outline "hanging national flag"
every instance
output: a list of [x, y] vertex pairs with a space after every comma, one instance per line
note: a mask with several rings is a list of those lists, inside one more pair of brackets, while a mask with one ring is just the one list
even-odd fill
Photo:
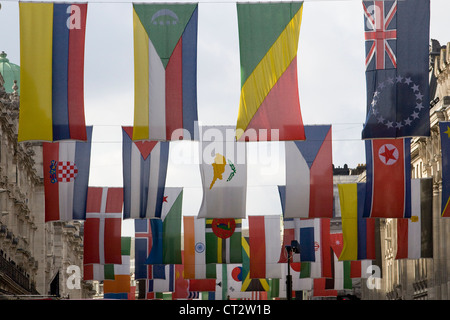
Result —
[[411, 174], [410, 137], [403, 139], [377, 139], [365, 141], [367, 170], [366, 173], [366, 196], [364, 214], [364, 218], [407, 218], [411, 217]]
[[323, 278], [315, 278], [317, 279], [313, 279], [313, 297], [337, 297], [338, 292], [337, 291], [337, 290], [327, 288], [327, 280], [329, 279]]
[[430, 136], [429, 97], [429, 44], [430, 0], [386, 1], [376, 0], [378, 1], [363, 1], [366, 60], [367, 117], [362, 134], [363, 139], [408, 137], [415, 136]]
[[450, 154], [450, 122], [439, 122], [440, 136], [441, 146], [442, 162], [442, 192], [441, 213], [442, 217], [450, 217], [450, 163], [450, 159], [448, 155]]
[[61, 221], [82, 220], [86, 220], [86, 206], [89, 177], [91, 149], [92, 130], [92, 126], [86, 127], [87, 138], [86, 142], [77, 141], [43, 142], [43, 156], [45, 204], [45, 222], [52, 221]]
[[19, 2], [20, 34], [20, 73], [21, 87], [18, 136], [19, 141], [39, 140], [44, 141], [75, 140], [87, 141], [84, 108], [84, 58], [87, 3], [43, 3]]
[[[291, 140], [305, 140], [305, 135], [299, 100], [297, 70], [297, 53], [303, 6], [303, 2], [291, 2], [287, 3], [237, 3], [237, 9], [239, 33], [241, 77], [241, 91], [236, 135], [238, 140], [248, 138], [249, 141], [274, 140], [280, 141]], [[278, 131], [275, 137], [271, 128]]]
[[217, 127], [201, 126], [200, 157], [200, 170], [203, 189], [203, 197], [198, 217], [201, 218], [246, 218], [246, 213], [247, 171], [246, 146], [245, 142], [235, 142], [235, 128], [228, 126], [219, 126]]
[[376, 258], [375, 249], [375, 218], [364, 218], [365, 199], [366, 189], [366, 183], [350, 183], [348, 184], [338, 184], [339, 199], [341, 212], [343, 240], [343, 249], [339, 260], [361, 260], [370, 259], [374, 260]]
[[133, 10], [134, 50], [135, 72], [135, 96], [133, 140], [177, 140], [181, 137], [186, 140], [194, 136], [194, 127], [197, 121], [197, 38], [198, 4], [194, 3], [187, 3], [143, 4], [133, 3]]
[[281, 278], [281, 266], [278, 262], [279, 256], [279, 249], [281, 245], [281, 220], [279, 215], [268, 215], [264, 216], [248, 216], [249, 226], [249, 241], [250, 253], [252, 258], [250, 261], [250, 278]]
[[343, 245], [344, 247], [343, 234], [341, 233], [335, 233], [330, 235], [330, 243], [333, 253], [334, 274], [333, 272], [334, 279], [334, 289], [338, 290], [351, 289], [353, 288], [351, 275], [351, 271], [352, 261], [339, 261], [339, 257], [342, 255]]
[[[202, 292], [211, 291], [215, 291], [216, 282], [216, 278], [212, 279], [189, 279], [189, 291], [197, 291]], [[216, 269], [216, 264], [211, 264], [214, 268], [215, 269]], [[214, 274], [217, 273], [214, 269]]]
[[333, 176], [332, 153], [332, 133], [330, 125], [305, 126], [306, 141], [285, 141], [286, 163], [286, 189], [284, 215], [285, 218], [332, 218], [333, 214]]
[[175, 288], [175, 265], [171, 264], [167, 264], [169, 265], [164, 265], [163, 268], [164, 278], [156, 278], [149, 280], [148, 285], [148, 292], [160, 293], [163, 292], [174, 292]]
[[242, 219], [206, 219], [205, 239], [206, 243], [206, 264], [213, 263], [242, 263]]
[[84, 225], [84, 251], [83, 264], [89, 264], [93, 263], [102, 264], [122, 264], [121, 253], [121, 236], [122, 220], [123, 192], [123, 188], [93, 187], [89, 187], [87, 199], [86, 218]]
[[124, 196], [124, 219], [131, 218], [135, 219], [142, 218], [160, 218], [162, 207], [164, 200], [164, 193], [169, 155], [169, 142], [147, 141], [132, 141], [133, 127], [122, 127], [123, 157], [123, 174]]
[[184, 236], [184, 275], [185, 279], [199, 279], [216, 278], [216, 268], [214, 264], [206, 264], [206, 247], [205, 230], [206, 224], [205, 219], [192, 216], [183, 216]]
[[180, 299], [187, 299], [189, 295], [189, 280], [185, 279], [184, 276], [184, 264], [178, 264], [176, 265], [175, 266], [175, 289], [173, 293], [172, 298], [173, 300]]
[[121, 246], [122, 264], [113, 264], [114, 270], [114, 277], [112, 280], [106, 279], [103, 282], [103, 290], [105, 299], [128, 299], [128, 295], [131, 289], [131, 275], [130, 264], [131, 242], [131, 237], [121, 237]]
[[411, 218], [407, 219], [397, 219], [397, 252], [396, 259], [408, 259], [433, 258], [433, 208], [432, 204], [433, 200], [433, 182], [432, 178], [426, 178], [422, 179], [411, 179]]
[[135, 231], [135, 280], [144, 279], [148, 279], [152, 278], [152, 266], [145, 264], [145, 262], [150, 253], [152, 246], [151, 219], [135, 219], [134, 229]]
[[150, 219], [152, 234], [152, 246], [150, 254], [146, 260], [145, 264], [182, 264], [181, 241], [182, 204], [183, 200], [183, 188], [179, 187], [166, 187], [164, 197], [165, 201], [163, 205], [161, 219]]
[[264, 278], [250, 278], [250, 264], [251, 258], [250, 254], [249, 237], [242, 237], [242, 282], [241, 291], [269, 291], [270, 289], [268, 282], [268, 279]]

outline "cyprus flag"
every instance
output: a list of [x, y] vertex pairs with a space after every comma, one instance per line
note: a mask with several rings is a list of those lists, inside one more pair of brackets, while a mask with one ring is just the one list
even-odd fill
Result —
[[200, 169], [203, 188], [203, 198], [198, 217], [201, 218], [246, 218], [247, 167], [246, 150], [246, 146], [245, 142], [236, 142], [235, 138], [236, 134], [235, 127], [231, 126], [202, 126], [200, 130]]

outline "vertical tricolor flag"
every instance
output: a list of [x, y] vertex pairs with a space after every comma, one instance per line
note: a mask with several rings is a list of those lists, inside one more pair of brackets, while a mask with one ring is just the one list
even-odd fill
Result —
[[206, 224], [205, 219], [194, 217], [196, 216], [183, 216], [184, 236], [184, 275], [185, 279], [204, 279], [211, 278], [216, 276], [215, 268], [215, 264], [206, 264], [206, 241], [205, 237], [206, 229], [205, 231]]
[[279, 255], [279, 249], [281, 245], [281, 219], [279, 215], [267, 215], [263, 216], [248, 216], [249, 226], [249, 246], [251, 258], [250, 263], [250, 278], [281, 278], [281, 271], [282, 265], [278, 263]]
[[411, 217], [411, 173], [410, 138], [398, 139], [377, 139], [365, 141], [367, 170], [366, 187], [366, 195], [364, 217], [379, 218], [407, 218]]
[[174, 292], [175, 288], [175, 265], [173, 264], [168, 264], [162, 266], [163, 277], [150, 279], [149, 282], [148, 292], [160, 293], [163, 292]]
[[373, 260], [376, 258], [375, 249], [375, 218], [363, 218], [365, 203], [365, 193], [366, 183], [350, 183], [348, 184], [338, 184], [339, 200], [341, 211], [343, 242], [343, 248], [339, 260], [364, 260], [369, 259]]
[[135, 241], [135, 280], [144, 279], [148, 279], [152, 278], [152, 266], [145, 264], [145, 262], [150, 253], [152, 245], [151, 219], [134, 219]]
[[331, 218], [333, 214], [333, 178], [332, 155], [332, 133], [330, 125], [315, 125], [311, 126], [305, 126], [306, 141], [285, 141], [286, 163], [286, 182], [284, 216], [286, 218]]
[[200, 136], [200, 170], [203, 189], [203, 197], [198, 216], [202, 218], [246, 218], [247, 170], [246, 142], [235, 142], [235, 134], [236, 130], [231, 126], [202, 126]]
[[162, 207], [164, 200], [164, 193], [169, 155], [169, 142], [147, 141], [139, 141], [133, 142], [132, 137], [134, 129], [131, 127], [122, 127], [122, 143], [124, 199], [124, 219], [132, 218], [136, 219], [141, 218], [160, 218]]
[[[241, 91], [236, 135], [238, 140], [247, 136], [249, 140], [305, 140], [305, 135], [299, 100], [297, 70], [297, 54], [303, 7], [303, 2], [291, 2], [287, 3], [237, 3], [237, 8], [239, 35], [241, 78]], [[272, 130], [269, 136], [260, 137], [260, 130], [265, 132], [269, 129], [279, 130], [277, 136], [272, 138]]]
[[72, 141], [50, 142], [43, 142], [43, 164], [45, 203], [45, 221], [58, 221], [85, 220], [86, 216], [86, 205], [88, 189], [91, 150], [92, 126], [87, 126], [86, 131], [87, 141]]
[[183, 187], [167, 187], [165, 190], [161, 219], [150, 219], [152, 235], [152, 246], [150, 254], [146, 260], [145, 264], [182, 264], [182, 256], [181, 247], [182, 243], [181, 238], [182, 211], [183, 197]]
[[242, 219], [206, 219], [205, 237], [206, 247], [206, 263], [242, 263]]
[[450, 157], [448, 156], [450, 153], [450, 122], [439, 122], [440, 136], [441, 146], [442, 162], [442, 189], [441, 212], [441, 217], [450, 217], [450, 162]]
[[363, 139], [386, 138], [393, 138], [430, 135], [429, 99], [429, 44], [430, 0], [387, 1], [377, 0], [375, 1], [363, 1], [365, 45], [366, 53], [366, 86], [367, 96], [366, 121], [362, 134]]
[[407, 219], [397, 219], [397, 250], [396, 259], [408, 259], [433, 258], [433, 209], [432, 205], [433, 199], [433, 182], [432, 178], [425, 178], [423, 179], [412, 179], [411, 184], [411, 218]]
[[86, 220], [84, 224], [84, 256], [83, 260], [84, 264], [96, 263], [99, 264], [122, 264], [121, 253], [121, 238], [122, 220], [123, 192], [122, 188], [117, 187], [113, 188], [103, 187], [89, 187], [86, 214]]
[[87, 3], [43, 3], [19, 2], [20, 28], [20, 74], [21, 86], [18, 141], [36, 140], [45, 141], [74, 140], [87, 141], [84, 108], [84, 58]]
[[194, 136], [194, 126], [197, 120], [197, 37], [198, 3], [187, 3], [143, 4], [133, 3], [133, 10], [134, 50], [135, 72], [135, 99], [133, 140], [177, 140], [180, 136], [187, 140]]

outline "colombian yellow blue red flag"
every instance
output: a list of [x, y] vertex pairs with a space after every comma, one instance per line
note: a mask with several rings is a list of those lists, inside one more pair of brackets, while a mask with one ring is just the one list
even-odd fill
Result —
[[47, 3], [19, 2], [20, 26], [20, 72], [21, 86], [18, 140], [23, 141], [35, 140], [42, 141], [75, 140], [87, 141], [84, 110], [84, 56], [87, 3], [70, 4], [66, 3]]

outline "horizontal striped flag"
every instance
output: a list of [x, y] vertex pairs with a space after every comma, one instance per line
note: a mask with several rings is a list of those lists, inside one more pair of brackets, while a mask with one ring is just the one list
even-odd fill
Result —
[[285, 141], [286, 163], [286, 182], [284, 214], [284, 218], [332, 218], [333, 214], [333, 178], [331, 125], [315, 126], [305, 126], [306, 141]]
[[441, 217], [450, 217], [450, 162], [450, 158], [446, 155], [450, 154], [450, 121], [439, 121], [440, 137], [441, 144], [442, 164], [442, 187], [441, 210]]
[[281, 269], [282, 265], [278, 263], [279, 253], [279, 249], [281, 245], [281, 217], [278, 215], [267, 215], [263, 216], [248, 216], [249, 228], [249, 246], [251, 258], [250, 263], [250, 278], [281, 278]]
[[[128, 294], [131, 292], [131, 274], [130, 265], [131, 241], [131, 237], [121, 237], [121, 246], [122, 264], [113, 264], [114, 277], [111, 279], [105, 279], [103, 282], [103, 290], [105, 299], [128, 299]], [[127, 295], [123, 295], [126, 293]]]
[[411, 163], [410, 148], [411, 138], [404, 139], [377, 139], [365, 141], [367, 170], [366, 173], [366, 189], [364, 218], [411, 218]]
[[205, 219], [192, 216], [183, 216], [184, 236], [184, 275], [185, 279], [201, 279], [216, 278], [216, 268], [214, 264], [206, 264], [206, 245], [205, 232], [206, 223]]
[[43, 141], [76, 140], [87, 141], [84, 108], [84, 56], [87, 7], [87, 3], [43, 3], [19, 2], [20, 34], [20, 73], [21, 87], [18, 136], [19, 141], [39, 140]]
[[397, 219], [397, 250], [396, 259], [408, 259], [433, 258], [433, 178], [425, 178], [423, 179], [411, 179], [411, 206], [412, 214], [410, 219]]
[[82, 220], [86, 220], [86, 205], [88, 189], [90, 166], [92, 131], [92, 125], [86, 128], [87, 142], [77, 141], [43, 142], [43, 164], [45, 203], [45, 221], [59, 221]]
[[133, 219], [144, 218], [160, 218], [163, 204], [169, 154], [169, 142], [147, 141], [132, 141], [133, 127], [122, 127], [122, 143], [124, 199], [124, 219], [133, 218]]
[[133, 140], [158, 140], [162, 141], [177, 140], [181, 137], [185, 140], [193, 138], [197, 117], [197, 45], [198, 3], [160, 3], [156, 4], [134, 3], [133, 8], [134, 62], [135, 70], [135, 96]]
[[375, 241], [375, 218], [364, 218], [366, 183], [352, 183], [350, 184], [338, 184], [339, 199], [341, 211], [343, 242], [343, 249], [339, 260], [362, 260], [369, 259], [373, 260], [376, 258]]
[[88, 195], [86, 219], [84, 226], [84, 246], [83, 264], [89, 264], [93, 263], [102, 264], [122, 264], [121, 251], [121, 236], [122, 220], [123, 192], [122, 188], [94, 187], [89, 187]]
[[[303, 2], [290, 2], [288, 3], [237, 3], [237, 8], [239, 35], [241, 78], [241, 90], [238, 117], [236, 127], [236, 134], [237, 140], [247, 139], [251, 141], [272, 140], [282, 141], [289, 140], [305, 140], [305, 135], [300, 108], [297, 73], [297, 56], [300, 28], [302, 18]], [[274, 136], [273, 130], [277, 131]]]

